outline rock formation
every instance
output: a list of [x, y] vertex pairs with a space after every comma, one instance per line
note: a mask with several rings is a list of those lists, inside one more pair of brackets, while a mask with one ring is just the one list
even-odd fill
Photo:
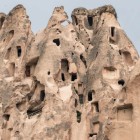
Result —
[[0, 134], [1, 140], [140, 140], [140, 135], [139, 131], [140, 127], [140, 61], [137, 51], [120, 26], [117, 20], [117, 15], [113, 7], [109, 5], [90, 10], [83, 8], [74, 9], [72, 13], [72, 22], [68, 20], [68, 17], [64, 10], [63, 6], [55, 8], [46, 28], [34, 35], [31, 29], [31, 23], [25, 9], [22, 5], [18, 5], [8, 14], [0, 13], [0, 119]]

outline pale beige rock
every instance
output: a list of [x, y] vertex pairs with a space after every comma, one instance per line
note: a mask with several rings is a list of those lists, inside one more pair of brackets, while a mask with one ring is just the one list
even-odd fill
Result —
[[137, 51], [120, 26], [117, 20], [117, 15], [113, 7], [109, 5], [90, 10], [83, 8], [77, 8], [72, 11], [72, 24], [69, 20], [63, 6], [55, 8], [46, 28], [40, 31], [35, 36], [31, 30], [31, 25], [25, 9], [22, 5], [18, 5], [8, 14], [0, 13], [0, 120], [0, 139], [3, 140], [140, 140], [140, 135], [139, 131], [140, 127], [140, 60]]

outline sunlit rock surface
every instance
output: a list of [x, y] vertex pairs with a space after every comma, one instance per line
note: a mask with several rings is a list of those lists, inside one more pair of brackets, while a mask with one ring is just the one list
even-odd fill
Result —
[[18, 5], [12, 10], [8, 14], [0, 13], [0, 120], [0, 134], [1, 140], [140, 140], [140, 134], [139, 132], [140, 128], [140, 63], [139, 56], [135, 48], [117, 21], [117, 15], [113, 7], [109, 5], [90, 10], [83, 8], [75, 8], [72, 13], [72, 23], [68, 18], [63, 6], [55, 8], [51, 17], [45, 29], [35, 34], [31, 30], [31, 23], [25, 9], [22, 5]]

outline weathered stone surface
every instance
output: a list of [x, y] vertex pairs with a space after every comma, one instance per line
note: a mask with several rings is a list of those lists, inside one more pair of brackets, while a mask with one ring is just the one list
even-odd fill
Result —
[[8, 15], [0, 12], [0, 115], [1, 123], [0, 136], [2, 140], [139, 140], [140, 136], [139, 130], [140, 128], [140, 98], [139, 94], [140, 88], [140, 60], [137, 51], [120, 26], [117, 20], [117, 14], [112, 6], [104, 6], [96, 9], [90, 10], [83, 8], [77, 8], [72, 11], [72, 22], [69, 21], [63, 6], [55, 8], [46, 28], [34, 35], [31, 30], [31, 23], [26, 13], [25, 8], [21, 5], [17, 5]]

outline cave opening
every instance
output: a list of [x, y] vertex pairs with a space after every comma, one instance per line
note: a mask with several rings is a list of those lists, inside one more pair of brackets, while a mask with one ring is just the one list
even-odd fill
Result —
[[64, 73], [61, 73], [61, 77], [62, 81], [65, 81], [65, 77]]
[[76, 73], [72, 73], [71, 76], [71, 81], [75, 81], [77, 78], [77, 74]]
[[17, 56], [20, 57], [22, 53], [22, 51], [21, 46], [17, 46]]
[[30, 66], [26, 66], [26, 70], [25, 71], [26, 77], [30, 77]]
[[94, 102], [93, 104], [95, 108], [95, 111], [98, 112], [99, 112], [99, 105], [98, 101]]
[[43, 101], [44, 101], [45, 97], [45, 90], [41, 90], [40, 93], [40, 100]]
[[58, 39], [54, 39], [53, 42], [54, 43], [58, 46], [60, 46], [60, 40]]
[[9, 121], [10, 117], [10, 114], [4, 114], [3, 117], [6, 121]]
[[94, 90], [92, 90], [88, 92], [88, 101], [92, 101], [93, 99]]
[[125, 82], [123, 79], [122, 79], [118, 81], [118, 84], [124, 86]]
[[115, 27], [111, 27], [111, 37], [114, 37], [115, 35]]
[[93, 24], [93, 17], [92, 16], [88, 16], [88, 20], [89, 26], [92, 26]]
[[80, 123], [81, 121], [81, 117], [82, 113], [78, 111], [76, 111], [77, 117], [77, 122]]

